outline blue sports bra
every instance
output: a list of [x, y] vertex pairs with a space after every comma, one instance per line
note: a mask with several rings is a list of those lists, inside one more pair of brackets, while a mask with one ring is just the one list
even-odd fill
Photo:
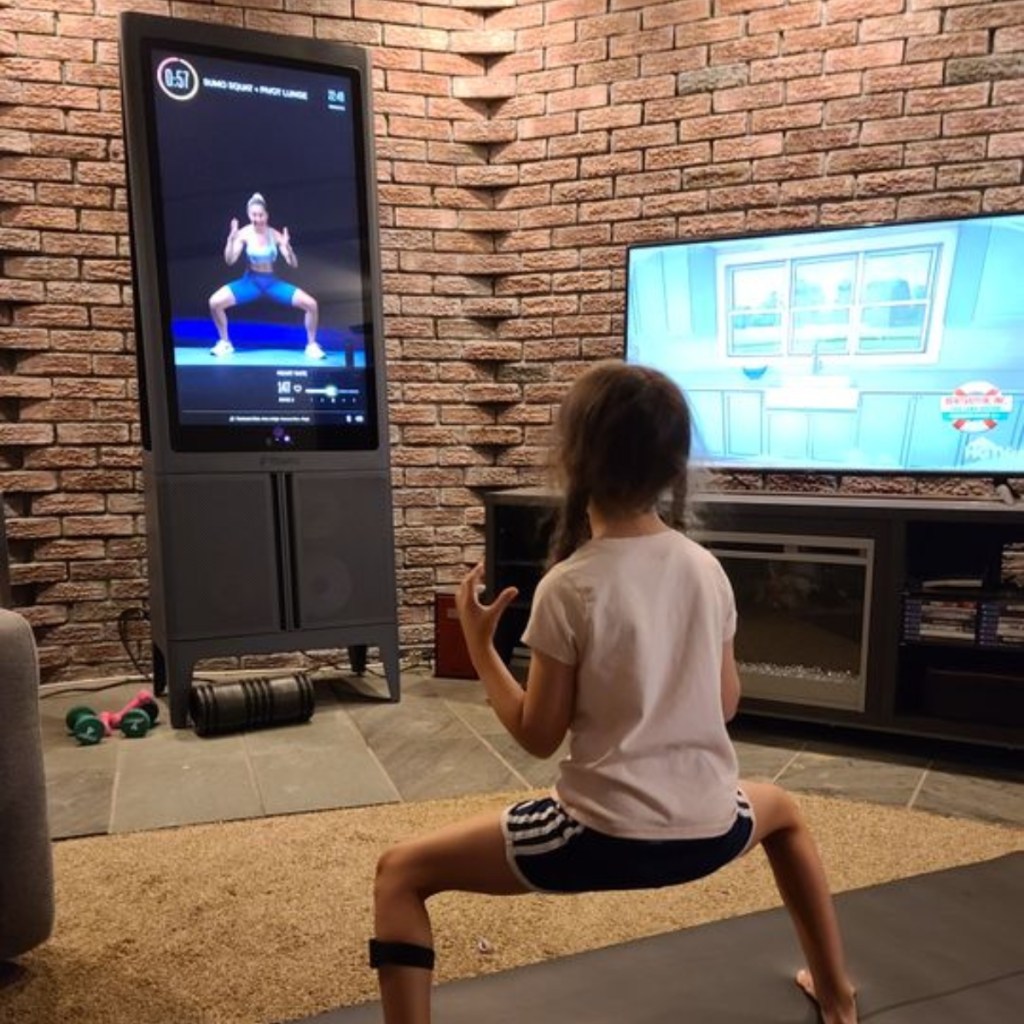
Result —
[[261, 246], [249, 236], [246, 241], [246, 256], [252, 262], [274, 262], [278, 255], [278, 247], [273, 233], [268, 230], [267, 235], [267, 242], [266, 246]]

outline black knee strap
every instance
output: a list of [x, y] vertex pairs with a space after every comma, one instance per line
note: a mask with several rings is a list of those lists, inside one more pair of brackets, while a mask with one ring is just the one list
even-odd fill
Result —
[[435, 954], [433, 949], [415, 944], [400, 942], [386, 942], [371, 938], [369, 942], [369, 964], [372, 969], [377, 969], [383, 966], [405, 966], [433, 970], [435, 962]]

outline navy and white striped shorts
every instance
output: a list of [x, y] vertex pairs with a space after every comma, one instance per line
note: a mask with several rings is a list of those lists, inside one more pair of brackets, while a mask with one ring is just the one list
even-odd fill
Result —
[[566, 893], [655, 888], [681, 884], [710, 874], [747, 851], [754, 828], [753, 812], [746, 794], [737, 790], [737, 817], [728, 831], [714, 838], [653, 840], [610, 836], [591, 829], [574, 820], [556, 799], [551, 797], [522, 801], [506, 809], [502, 817], [508, 863], [527, 888], [539, 892]]

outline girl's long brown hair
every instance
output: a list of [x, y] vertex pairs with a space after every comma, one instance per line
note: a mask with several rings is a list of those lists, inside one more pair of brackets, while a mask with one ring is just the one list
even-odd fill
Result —
[[556, 420], [553, 453], [554, 468], [564, 494], [552, 537], [550, 563], [566, 558], [590, 537], [587, 509], [590, 503], [606, 514], [618, 515], [642, 512], [652, 508], [666, 491], [672, 491], [671, 525], [682, 525], [685, 508], [687, 472], [691, 441], [691, 418], [687, 403], [679, 388], [665, 375], [652, 369], [610, 360], [595, 364], [577, 379], [563, 401]]

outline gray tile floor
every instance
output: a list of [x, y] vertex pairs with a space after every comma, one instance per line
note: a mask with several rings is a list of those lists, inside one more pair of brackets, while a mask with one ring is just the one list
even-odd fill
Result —
[[[390, 802], [410, 801], [543, 787], [553, 780], [558, 756], [540, 762], [518, 748], [494, 717], [477, 682], [435, 678], [424, 669], [403, 672], [401, 702], [384, 702], [385, 684], [373, 675], [318, 679], [316, 712], [308, 723], [207, 738], [162, 723], [140, 740], [114, 736], [95, 746], [80, 746], [65, 730], [65, 713], [74, 705], [117, 710], [140, 689], [130, 683], [93, 693], [65, 692], [46, 696], [41, 702], [51, 830], [55, 839]], [[762, 722], [738, 724], [733, 730], [744, 776], [773, 780], [794, 791], [818, 792], [959, 816], [1024, 826], [1024, 773], [1005, 753], [913, 747], [890, 740], [884, 747], [858, 736], [839, 744], [833, 736]]]

